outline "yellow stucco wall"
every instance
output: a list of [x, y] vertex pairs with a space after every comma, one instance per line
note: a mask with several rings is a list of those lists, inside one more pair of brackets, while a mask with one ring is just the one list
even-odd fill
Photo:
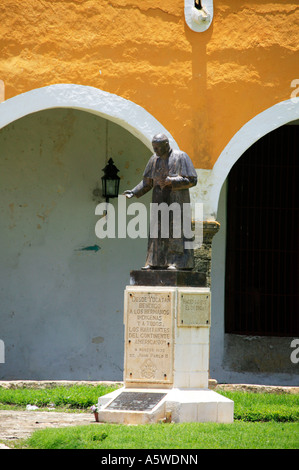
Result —
[[145, 108], [171, 133], [181, 148], [189, 154], [198, 168], [212, 168], [220, 153], [239, 128], [257, 114], [277, 103], [290, 98], [292, 80], [299, 78], [298, 36], [299, 26], [299, 1], [262, 1], [214, 0], [214, 17], [212, 25], [205, 33], [191, 32], [184, 19], [184, 0], [79, 0], [37, 1], [2, 0], [0, 7], [0, 79], [4, 82], [6, 99], [39, 87], [60, 83], [71, 83], [92, 86], [128, 99]]

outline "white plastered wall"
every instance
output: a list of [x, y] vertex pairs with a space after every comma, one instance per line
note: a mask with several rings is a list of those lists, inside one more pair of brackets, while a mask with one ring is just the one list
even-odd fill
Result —
[[[0, 363], [0, 379], [16, 379], [123, 380], [123, 292], [130, 279], [129, 271], [144, 265], [147, 239], [100, 239], [96, 237], [95, 226], [99, 216], [95, 215], [95, 208], [98, 202], [93, 195], [93, 190], [101, 185], [102, 170], [109, 157], [113, 158], [121, 177], [120, 192], [131, 188], [141, 180], [144, 168], [152, 152], [151, 139], [156, 132], [168, 134], [172, 147], [178, 147], [164, 127], [142, 108], [129, 101], [93, 88], [75, 85], [53, 85], [17, 96], [0, 104], [1, 230], [0, 266], [1, 288], [0, 338], [5, 346], [5, 363]], [[145, 195], [143, 202], [148, 205], [151, 196]], [[106, 144], [108, 122], [108, 146]]]

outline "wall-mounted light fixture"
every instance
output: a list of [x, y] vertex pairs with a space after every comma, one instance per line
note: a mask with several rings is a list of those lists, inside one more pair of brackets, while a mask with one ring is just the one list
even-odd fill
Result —
[[185, 0], [184, 9], [186, 22], [190, 29], [196, 32], [203, 32], [207, 30], [210, 26], [212, 22], [213, 18], [213, 0]]
[[98, 186], [93, 190], [94, 200], [100, 201], [101, 197], [105, 198], [107, 204], [110, 198], [114, 198], [118, 197], [119, 190], [120, 178], [117, 174], [119, 172], [118, 168], [114, 164], [112, 158], [108, 158], [108, 130], [109, 122], [110, 121], [106, 120], [106, 162], [108, 159], [108, 162], [102, 170], [104, 174], [101, 179], [102, 181], [102, 192]]
[[119, 189], [120, 178], [117, 174], [119, 171], [110, 157], [107, 164], [103, 169], [104, 175], [101, 179], [102, 179], [102, 195], [106, 200], [107, 204], [109, 200], [111, 198], [118, 197]]

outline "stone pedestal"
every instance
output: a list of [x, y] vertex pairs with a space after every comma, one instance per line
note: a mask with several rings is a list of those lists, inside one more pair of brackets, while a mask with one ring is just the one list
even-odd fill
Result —
[[[198, 286], [204, 280], [194, 272], [133, 271], [131, 275], [131, 285], [126, 287], [124, 298], [125, 349], [124, 372], [124, 388], [99, 399], [99, 421], [138, 424], [136, 423], [155, 422], [161, 419], [177, 422], [197, 421], [199, 422], [233, 422], [233, 402], [208, 389], [209, 369], [209, 343], [211, 319], [211, 297], [210, 288]], [[161, 285], [157, 285], [159, 280]]]
[[155, 286], [153, 287], [170, 286], [172, 287], [177, 286], [185, 286], [201, 287], [205, 286], [206, 282], [206, 277], [205, 273], [186, 270], [154, 270], [136, 270], [130, 272], [130, 285], [141, 286]]
[[[202, 243], [200, 247], [194, 250], [194, 271], [205, 276], [205, 282], [204, 286], [211, 287], [211, 272], [212, 250], [212, 242], [213, 238], [220, 228], [219, 222], [215, 221], [203, 221], [203, 239]], [[193, 225], [193, 231], [195, 230]]]

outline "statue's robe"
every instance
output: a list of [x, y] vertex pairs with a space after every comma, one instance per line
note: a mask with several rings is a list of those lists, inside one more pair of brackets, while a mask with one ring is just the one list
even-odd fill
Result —
[[[139, 198], [153, 188], [152, 203], [160, 204], [165, 203], [169, 206], [173, 203], [177, 203], [180, 208], [180, 224], [181, 230], [178, 238], [177, 230], [178, 220], [175, 212], [169, 210], [169, 235], [166, 239], [164, 236], [165, 232], [161, 231], [161, 213], [159, 213], [159, 218], [156, 217], [153, 210], [151, 210], [150, 229], [146, 262], [145, 264], [155, 268], [164, 269], [171, 265], [176, 265], [177, 269], [192, 269], [194, 266], [194, 256], [193, 249], [186, 248], [185, 241], [190, 241], [191, 227], [191, 212], [189, 188], [197, 184], [197, 175], [191, 160], [186, 153], [178, 150], [171, 150], [167, 159], [163, 159], [155, 154], [151, 157], [145, 169], [142, 181], [132, 190], [135, 196]], [[171, 185], [161, 188], [159, 184], [160, 179], [164, 180], [168, 175], [171, 179]], [[189, 233], [186, 234], [186, 219], [188, 224]], [[183, 219], [183, 207], [184, 209], [185, 226]], [[150, 236], [154, 233], [156, 236]], [[189, 206], [189, 211], [186, 211]]]

